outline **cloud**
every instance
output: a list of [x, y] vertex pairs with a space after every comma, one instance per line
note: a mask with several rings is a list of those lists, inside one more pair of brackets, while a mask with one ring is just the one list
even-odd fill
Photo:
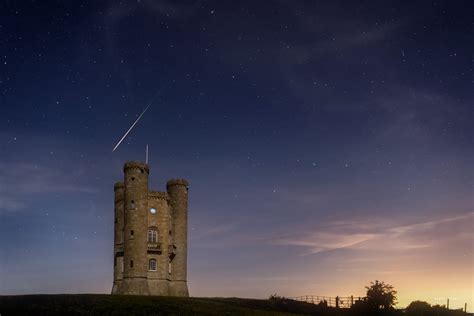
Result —
[[387, 118], [384, 129], [380, 136], [385, 138], [412, 139], [426, 140], [434, 134], [440, 135], [444, 129], [450, 128], [450, 122], [457, 122], [457, 124], [466, 124], [465, 115], [465, 107], [461, 105], [459, 101], [453, 98], [448, 95], [444, 95], [437, 92], [424, 89], [417, 89], [404, 86], [394, 86], [386, 90], [372, 101], [369, 105], [373, 110], [381, 111]]
[[16, 211], [21, 209], [25, 207], [26, 206], [23, 202], [13, 199], [12, 199], [6, 195], [3, 195], [0, 191], [0, 215], [2, 211]]
[[301, 254], [305, 255], [340, 249], [365, 250], [390, 251], [407, 251], [425, 248], [437, 248], [461, 241], [472, 240], [473, 236], [472, 224], [474, 220], [474, 212], [471, 211], [463, 214], [420, 222], [395, 225], [386, 221], [341, 221], [329, 222], [325, 225], [315, 228], [316, 232], [301, 233], [274, 240], [273, 243], [281, 245], [301, 246], [304, 250]]
[[307, 254], [314, 254], [326, 251], [353, 247], [359, 244], [374, 238], [377, 235], [371, 234], [354, 234], [319, 232], [304, 236], [301, 238], [283, 238], [275, 241], [276, 244], [298, 246], [309, 248]]
[[88, 184], [78, 183], [78, 178], [80, 171], [77, 169], [70, 172], [70, 169], [65, 170], [58, 167], [52, 167], [44, 165], [26, 162], [0, 162], [0, 214], [3, 213], [18, 211], [26, 208], [32, 195], [36, 196], [45, 194], [70, 192], [89, 193], [93, 193], [97, 190]]

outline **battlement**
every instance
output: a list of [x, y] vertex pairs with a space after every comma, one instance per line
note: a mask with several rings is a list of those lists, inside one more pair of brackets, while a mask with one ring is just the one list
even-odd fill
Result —
[[169, 200], [169, 196], [168, 193], [164, 192], [154, 191], [149, 191], [148, 196], [149, 199], [164, 200]]
[[129, 169], [138, 169], [143, 170], [147, 172], [148, 175], [149, 173], [149, 168], [147, 164], [139, 161], [129, 161], [125, 163], [124, 168], [124, 172], [125, 172]]
[[180, 178], [176, 178], [178, 179], [171, 179], [167, 182], [166, 186], [169, 187], [175, 185], [180, 185], [188, 187], [189, 184], [187, 180]]

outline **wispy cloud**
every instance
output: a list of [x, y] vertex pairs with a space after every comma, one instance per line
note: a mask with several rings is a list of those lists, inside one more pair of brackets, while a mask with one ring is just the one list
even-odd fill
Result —
[[24, 162], [2, 162], [0, 165], [0, 213], [12, 212], [27, 208], [31, 195], [36, 195], [71, 192], [93, 193], [97, 190], [88, 184], [80, 183], [78, 177], [78, 170], [72, 171], [39, 164]]
[[361, 221], [342, 221], [330, 222], [323, 226], [316, 228], [319, 232], [307, 232], [274, 240], [274, 244], [300, 246], [305, 250], [301, 254], [311, 254], [340, 249], [405, 251], [423, 248], [432, 248], [444, 243], [473, 238], [472, 227], [474, 219], [474, 212], [469, 212], [464, 214], [421, 222], [394, 225], [383, 221], [373, 222], [369, 225]]
[[375, 234], [351, 234], [339, 233], [341, 234], [322, 232], [310, 234], [300, 238], [283, 238], [275, 241], [276, 244], [286, 245], [290, 245], [306, 247], [309, 251], [305, 254], [316, 254], [324, 251], [347, 248], [350, 248], [369, 240], [375, 237]]

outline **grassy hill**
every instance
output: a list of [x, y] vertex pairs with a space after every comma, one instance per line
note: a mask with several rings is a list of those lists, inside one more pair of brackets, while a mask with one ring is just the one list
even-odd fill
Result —
[[[189, 298], [167, 297], [133, 296], [120, 296], [85, 294], [78, 295], [35, 295], [13, 296], [0, 296], [0, 316], [19, 315], [99, 315], [103, 316], [114, 315], [299, 315], [303, 314], [324, 315], [318, 312], [317, 306], [311, 304], [286, 300], [266, 300], [231, 298]], [[335, 310], [328, 314], [326, 310], [325, 315], [338, 315]]]
[[[21, 315], [96, 315], [104, 316], [115, 315], [227, 315], [305, 315], [328, 316], [368, 316], [367, 311], [356, 308], [350, 309], [340, 309], [318, 306], [312, 304], [281, 298], [277, 298], [265, 300], [234, 298], [189, 298], [167, 297], [135, 296], [117, 296], [93, 294], [81, 294], [77, 295], [35, 295], [13, 296], [0, 296], [0, 316]], [[468, 315], [459, 310], [448, 310], [438, 307], [429, 311], [412, 313], [409, 315], [440, 316], [464, 316]], [[409, 316], [401, 310], [394, 310], [385, 312], [381, 311], [374, 314], [380, 316]]]

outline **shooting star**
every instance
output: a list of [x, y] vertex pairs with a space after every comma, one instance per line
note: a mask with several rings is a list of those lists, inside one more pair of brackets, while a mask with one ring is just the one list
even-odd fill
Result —
[[150, 103], [143, 111], [140, 115], [131, 126], [124, 135], [118, 142], [115, 146], [112, 151], [113, 152], [117, 149], [122, 142], [127, 136], [133, 128], [138, 122], [144, 114], [147, 111], [151, 104], [151, 101]]
[[148, 104], [148, 105], [143, 111], [140, 115], [131, 126], [124, 135], [118, 142], [113, 149], [112, 152], [114, 152], [119, 146], [127, 136], [133, 128], [138, 122], [152, 104], [160, 93], [162, 92], [162, 90], [166, 88], [166, 84], [156, 91], [151, 100]]

